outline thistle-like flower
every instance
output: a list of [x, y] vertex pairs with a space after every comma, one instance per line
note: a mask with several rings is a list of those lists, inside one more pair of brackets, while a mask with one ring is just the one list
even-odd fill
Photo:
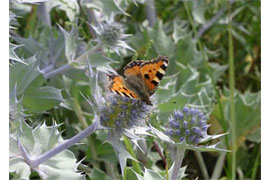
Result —
[[206, 116], [201, 112], [197, 109], [185, 107], [181, 110], [183, 111], [178, 110], [174, 110], [176, 111], [169, 117], [169, 122], [170, 128], [166, 130], [166, 134], [170, 136], [176, 143], [180, 143], [184, 142], [188, 144], [197, 144], [203, 139], [207, 136], [207, 130], [209, 126], [206, 121]]
[[126, 166], [126, 162], [128, 158], [132, 159], [132, 157], [127, 151], [119, 138], [124, 135], [130, 139], [138, 148], [142, 149], [138, 143], [138, 140], [142, 140], [141, 135], [148, 135], [149, 128], [145, 122], [148, 115], [151, 111], [152, 106], [150, 106], [143, 102], [139, 100], [133, 99], [108, 92], [103, 96], [94, 96], [96, 106], [96, 113], [97, 113], [101, 128], [99, 129], [104, 129], [104, 127], [110, 129], [107, 140], [113, 147], [117, 154], [120, 164], [122, 175], [124, 174], [124, 167]]
[[102, 45], [108, 47], [112, 49], [118, 54], [119, 54], [119, 48], [125, 48], [134, 51], [125, 41], [126, 37], [127, 37], [131, 36], [127, 34], [124, 34], [124, 29], [122, 25], [122, 24], [119, 23], [114, 21], [114, 16], [113, 14], [109, 17], [111, 18], [106, 19], [105, 22], [99, 23], [99, 25], [97, 27], [93, 26], [92, 27], [95, 31], [97, 35], [97, 41], [102, 43]]
[[108, 93], [103, 97], [102, 102], [99, 106], [98, 110], [98, 114], [100, 119], [100, 123], [102, 126], [115, 129], [118, 134], [122, 133], [124, 129], [130, 129], [136, 126], [145, 126], [145, 121], [149, 112], [150, 112], [151, 108], [152, 107], [148, 105], [141, 101], [118, 95], [112, 93]]
[[211, 135], [207, 135], [207, 130], [209, 126], [206, 121], [207, 119], [205, 115], [197, 109], [193, 108], [189, 108], [186, 106], [181, 110], [175, 110], [173, 114], [169, 118], [169, 127], [165, 130], [165, 134], [158, 130], [153, 127], [151, 128], [153, 133], [158, 137], [166, 142], [171, 143], [176, 147], [175, 157], [174, 164], [171, 168], [172, 168], [172, 172], [171, 179], [178, 179], [179, 170], [186, 150], [207, 151], [228, 151], [217, 147], [218, 143], [216, 144], [205, 144], [211, 140], [219, 138], [227, 134]]

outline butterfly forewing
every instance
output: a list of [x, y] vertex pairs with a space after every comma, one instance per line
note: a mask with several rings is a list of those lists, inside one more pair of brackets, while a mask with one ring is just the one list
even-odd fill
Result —
[[136, 76], [140, 73], [141, 63], [142, 65], [144, 61], [140, 60], [136, 60], [138, 61], [132, 61], [125, 66], [123, 70], [124, 70], [124, 75], [127, 76], [136, 75]]
[[164, 56], [160, 56], [162, 57], [159, 57], [150, 61], [147, 61], [142, 64], [141, 63], [141, 67], [140, 72], [144, 80], [149, 92], [149, 95], [152, 95], [162, 79], [165, 74], [168, 64], [168, 57]]

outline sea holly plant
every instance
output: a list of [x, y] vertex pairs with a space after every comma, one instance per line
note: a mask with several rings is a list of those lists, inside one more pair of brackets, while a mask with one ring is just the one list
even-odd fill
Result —
[[226, 150], [216, 146], [220, 143], [212, 144], [206, 144], [210, 141], [221, 137], [227, 134], [211, 135], [207, 135], [207, 130], [210, 125], [207, 124], [207, 119], [205, 115], [200, 111], [196, 108], [189, 108], [188, 106], [184, 106], [184, 108], [180, 110], [180, 109], [175, 110], [168, 119], [168, 127], [164, 128], [162, 132], [153, 127], [152, 126], [151, 131], [159, 138], [165, 142], [172, 144], [175, 148], [174, 159], [173, 167], [172, 165], [171, 179], [176, 179], [180, 178], [181, 180], [183, 174], [179, 172], [186, 150], [203, 151], [222, 151], [229, 152]]
[[145, 123], [150, 113], [152, 112], [153, 108], [145, 103], [137, 99], [133, 99], [106, 91], [105, 90], [102, 94], [97, 82], [98, 77], [98, 73], [95, 75], [90, 65], [89, 66], [89, 76], [94, 83], [90, 83], [95, 86], [92, 87], [93, 91], [93, 97], [87, 99], [93, 110], [94, 110], [96, 119], [101, 129], [105, 129], [109, 131], [108, 133], [108, 137], [106, 141], [112, 145], [117, 155], [120, 164], [121, 170], [122, 175], [124, 175], [126, 164], [127, 158], [135, 160], [126, 149], [121, 140], [122, 136], [128, 137], [138, 148], [142, 149], [139, 145], [138, 140], [142, 140], [144, 135], [150, 135], [148, 132], [149, 128]]
[[[141, 139], [140, 135], [148, 135], [147, 129], [145, 122], [147, 116], [151, 111], [151, 107], [138, 100], [132, 99], [118, 95], [113, 94], [110, 92], [104, 92], [104, 96], [103, 96], [97, 83], [97, 77], [90, 68], [89, 73], [96, 83], [94, 87], [93, 97], [94, 101], [88, 100], [95, 111], [94, 121], [90, 126], [71, 138], [64, 141], [57, 129], [60, 126], [55, 124], [49, 128], [44, 124], [35, 128], [31, 127], [23, 120], [18, 129], [21, 132], [16, 136], [10, 138], [10, 148], [13, 149], [10, 155], [11, 166], [10, 167], [11, 172], [16, 172], [19, 178], [25, 178], [30, 175], [31, 169], [37, 172], [44, 179], [48, 179], [57, 178], [61, 179], [71, 177], [74, 179], [83, 179], [84, 177], [76, 172], [78, 164], [74, 158], [74, 154], [66, 149], [70, 147], [93, 133], [97, 130], [109, 130], [108, 141], [114, 148], [119, 160], [123, 175], [127, 158], [133, 159], [132, 157], [125, 148], [120, 139], [123, 134], [130, 139], [139, 147], [137, 141]], [[54, 162], [57, 162], [56, 166]]]
[[126, 38], [130, 36], [129, 34], [125, 34], [124, 31], [125, 30], [122, 24], [119, 23], [114, 20], [115, 16], [113, 13], [112, 13], [110, 17], [108, 19], [106, 16], [104, 21], [97, 24], [97, 26], [91, 26], [94, 30], [97, 36], [96, 40], [95, 41], [104, 45], [104, 47], [111, 49], [119, 55], [120, 55], [119, 52], [120, 49], [128, 49], [132, 51], [136, 51], [133, 49], [125, 42]]

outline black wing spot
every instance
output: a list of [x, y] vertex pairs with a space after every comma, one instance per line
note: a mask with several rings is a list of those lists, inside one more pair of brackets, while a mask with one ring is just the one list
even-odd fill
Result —
[[150, 82], [156, 86], [158, 85], [158, 82], [154, 80], [153, 80]]
[[115, 92], [119, 95], [120, 95], [122, 94], [118, 91], [113, 91]]
[[162, 74], [158, 71], [157, 70], [156, 77], [160, 80], [161, 80], [163, 76], [163, 74]]
[[124, 92], [121, 93], [126, 97], [130, 97]]
[[167, 67], [163, 64], [163, 65], [159, 67], [165, 71]]
[[150, 79], [149, 74], [144, 74], [144, 78], [149, 79]]
[[149, 70], [149, 72], [152, 72], [152, 70]]

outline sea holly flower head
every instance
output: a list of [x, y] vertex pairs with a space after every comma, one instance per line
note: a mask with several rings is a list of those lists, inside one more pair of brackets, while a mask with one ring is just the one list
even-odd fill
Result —
[[207, 117], [199, 109], [195, 108], [190, 108], [186, 105], [184, 108], [176, 110], [169, 116], [168, 121], [168, 127], [165, 128], [163, 127], [159, 130], [151, 126], [151, 132], [159, 138], [167, 143], [171, 143], [182, 149], [187, 149], [199, 151], [228, 151], [216, 146], [220, 143], [212, 144], [207, 143], [213, 139], [217, 139], [227, 134], [227, 133], [215, 135], [211, 135], [207, 134], [207, 130], [210, 125], [207, 124]]
[[125, 34], [124, 33], [124, 29], [122, 25], [122, 24], [119, 23], [114, 21], [114, 14], [113, 14], [103, 22], [99, 23], [99, 25], [97, 26], [92, 26], [92, 27], [95, 31], [97, 35], [97, 41], [102, 43], [103, 46], [108, 47], [115, 51], [118, 55], [119, 53], [119, 48], [125, 48], [134, 51], [127, 43], [126, 45], [125, 39], [131, 35]]
[[133, 99], [123, 96], [109, 92], [105, 92], [103, 96], [96, 90], [93, 103], [89, 103], [95, 108], [96, 116], [99, 125], [98, 129], [109, 129], [107, 140], [106, 141], [112, 145], [117, 155], [120, 164], [122, 175], [124, 175], [124, 167], [125, 169], [127, 159], [133, 159], [122, 143], [121, 136], [124, 135], [130, 139], [137, 147], [143, 151], [139, 144], [138, 145], [138, 140], [142, 139], [139, 135], [149, 135], [148, 131], [149, 127], [145, 123], [148, 115], [151, 111], [152, 106], [150, 106], [143, 102], [139, 100]]
[[124, 129], [130, 129], [136, 126], [145, 126], [145, 121], [152, 107], [139, 100], [129, 98], [124, 96], [118, 95], [111, 93], [107, 92], [109, 93], [106, 93], [104, 97], [103, 97], [98, 109], [98, 115], [100, 120], [100, 124], [105, 127], [111, 128], [115, 129], [118, 134], [122, 133]]
[[180, 143], [185, 142], [188, 144], [198, 144], [203, 138], [207, 136], [207, 130], [209, 126], [206, 122], [206, 118], [204, 114], [197, 109], [192, 108], [188, 108], [186, 105], [182, 110], [175, 110], [173, 114], [169, 117], [169, 127], [166, 131], [166, 134], [170, 136], [175, 142]]

